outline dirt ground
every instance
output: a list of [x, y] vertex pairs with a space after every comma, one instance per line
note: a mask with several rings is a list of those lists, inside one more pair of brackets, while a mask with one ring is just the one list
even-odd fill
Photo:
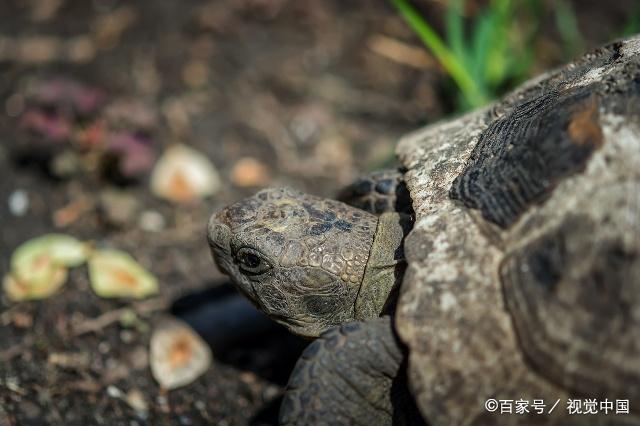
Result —
[[[453, 112], [442, 70], [418, 49], [418, 41], [386, 2], [289, 0], [143, 1], [0, 0], [0, 274], [7, 273], [11, 252], [23, 241], [53, 230], [128, 251], [160, 279], [160, 295], [138, 309], [143, 326], [130, 329], [117, 321], [95, 322], [132, 302], [100, 298], [90, 291], [85, 268], [73, 271], [66, 286], [52, 297], [38, 302], [13, 303], [0, 295], [0, 426], [51, 424], [79, 425], [200, 424], [275, 424], [282, 391], [295, 360], [306, 343], [273, 326], [258, 335], [212, 346], [213, 366], [192, 384], [167, 393], [152, 378], [148, 364], [149, 333], [162, 316], [187, 312], [193, 306], [226, 297], [228, 285], [212, 263], [205, 239], [205, 226], [210, 213], [265, 186], [288, 185], [329, 197], [360, 172], [392, 164], [394, 143], [400, 135]], [[219, 192], [204, 202], [178, 205], [155, 198], [149, 191], [148, 176], [125, 184], [91, 168], [66, 178], [42, 170], [42, 156], [49, 155], [49, 147], [25, 145], [19, 119], [24, 91], [34, 81], [60, 76], [103, 89], [109, 98], [143, 100], [159, 116], [151, 132], [157, 154], [173, 143], [185, 143], [201, 151], [213, 162], [223, 181]], [[606, 41], [615, 34], [633, 6], [633, 1], [609, 2], [606, 8], [597, 1], [580, 2], [577, 11], [587, 47]], [[562, 61], [557, 34], [550, 23], [547, 37], [540, 44], [540, 70]], [[437, 22], [442, 15], [442, 1], [422, 1], [426, 17]], [[28, 197], [28, 209], [18, 215], [8, 202], [17, 191]], [[145, 403], [145, 410], [135, 410], [123, 395], [138, 390]], [[389, 40], [407, 47], [399, 57], [389, 52]], [[124, 193], [124, 200], [109, 198], [115, 188]], [[118, 216], [124, 205], [131, 207], [131, 214]], [[89, 332], [76, 331], [89, 323]], [[147, 227], [150, 217], [159, 223]]]

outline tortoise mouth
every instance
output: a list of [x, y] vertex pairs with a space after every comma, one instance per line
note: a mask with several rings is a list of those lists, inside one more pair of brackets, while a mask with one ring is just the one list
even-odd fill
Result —
[[252, 282], [244, 277], [239, 273], [231, 246], [232, 236], [232, 230], [228, 216], [228, 207], [214, 214], [209, 218], [207, 237], [208, 242], [214, 262], [218, 268], [223, 274], [227, 275], [238, 290], [248, 298], [256, 307], [261, 308], [258, 297]]
[[230, 274], [230, 270], [227, 264], [230, 260], [231, 256], [231, 250], [230, 246], [231, 236], [231, 229], [227, 224], [225, 210], [215, 213], [210, 217], [208, 225], [207, 239], [212, 255], [214, 261], [221, 272], [228, 275]]

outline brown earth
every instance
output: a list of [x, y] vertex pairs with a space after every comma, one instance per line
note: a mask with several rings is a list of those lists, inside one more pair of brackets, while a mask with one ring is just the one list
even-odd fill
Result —
[[[268, 185], [289, 185], [329, 197], [361, 171], [392, 164], [394, 141], [402, 134], [450, 113], [453, 103], [442, 72], [387, 3], [366, 1], [220, 0], [145, 1], [3, 0], [0, 10], [0, 186], [0, 273], [7, 273], [11, 252], [23, 241], [53, 230], [128, 251], [160, 279], [160, 297], [137, 306], [143, 326], [128, 328], [115, 321], [94, 321], [130, 303], [100, 298], [90, 291], [85, 267], [73, 271], [64, 289], [45, 301], [14, 303], [0, 296], [0, 425], [45, 424], [274, 424], [282, 388], [304, 343], [278, 328], [267, 328], [263, 335], [212, 348], [215, 362], [206, 374], [190, 385], [167, 393], [152, 378], [147, 361], [150, 330], [162, 315], [182, 312], [196, 300], [219, 298], [228, 286], [211, 261], [203, 231], [210, 212]], [[116, 184], [95, 174], [82, 174], [70, 179], [56, 179], [41, 171], [37, 161], [21, 162], [16, 97], [31, 80], [60, 75], [105, 89], [109, 98], [132, 97], [144, 101], [159, 111], [160, 120], [152, 133], [159, 149], [181, 141], [205, 153], [222, 175], [222, 190], [204, 203], [172, 205], [150, 195], [147, 179], [123, 187], [135, 212], [114, 223], [113, 216], [125, 206], [104, 205], [104, 193]], [[634, 5], [632, 0], [605, 5], [598, 1], [574, 2], [587, 46], [604, 42], [617, 32]], [[552, 18], [540, 42], [540, 70], [563, 60]], [[8, 200], [17, 189], [25, 192], [30, 204], [22, 217], [9, 211]], [[118, 392], [140, 391], [148, 409], [137, 413]], [[420, 3], [430, 21], [442, 17], [442, 1]], [[142, 210], [165, 222], [154, 230], [139, 225]]]

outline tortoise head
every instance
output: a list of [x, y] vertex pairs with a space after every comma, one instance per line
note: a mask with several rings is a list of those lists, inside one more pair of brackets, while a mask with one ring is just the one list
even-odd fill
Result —
[[297, 334], [315, 337], [328, 328], [357, 318], [355, 305], [362, 283], [378, 223], [378, 217], [340, 202], [308, 195], [295, 190], [279, 188], [262, 190], [253, 196], [228, 207], [212, 215], [208, 227], [208, 239], [214, 259], [221, 271], [228, 275], [241, 292], [265, 313]]

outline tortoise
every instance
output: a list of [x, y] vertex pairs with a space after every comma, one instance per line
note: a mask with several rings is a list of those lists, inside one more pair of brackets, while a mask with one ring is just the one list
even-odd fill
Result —
[[[377, 172], [361, 179], [340, 194], [341, 201], [325, 199], [286, 188], [267, 189], [211, 215], [207, 238], [216, 264], [258, 308], [296, 334], [315, 339], [303, 353], [290, 377], [279, 415], [282, 424], [351, 424], [366, 425], [405, 424], [639, 424], [635, 409], [640, 402], [640, 36], [605, 45], [568, 65], [529, 81], [493, 105], [417, 131], [400, 140], [397, 151], [402, 170]], [[597, 414], [570, 414], [577, 402], [595, 404]]]

